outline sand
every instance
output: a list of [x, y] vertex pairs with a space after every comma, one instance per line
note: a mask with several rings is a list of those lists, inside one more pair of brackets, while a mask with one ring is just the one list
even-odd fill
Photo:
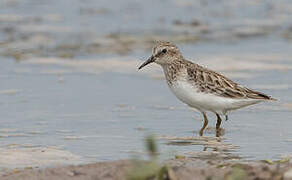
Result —
[[[165, 163], [169, 168], [168, 172], [172, 171], [165, 177], [173, 180], [178, 179], [185, 180], [192, 179], [196, 180], [215, 179], [221, 180], [219, 179], [258, 180], [267, 180], [274, 179], [272, 180], [282, 179], [287, 180], [292, 179], [292, 166], [288, 160], [276, 162], [269, 161], [243, 162], [240, 163], [221, 160], [210, 160], [206, 161], [193, 158], [183, 158], [181, 159], [177, 159], [169, 160]], [[93, 180], [101, 179], [110, 180], [120, 180], [127, 179], [128, 175], [133, 169], [133, 161], [129, 160], [118, 160], [120, 161], [102, 162], [84, 165], [55, 167], [56, 168], [36, 169], [26, 169], [18, 171], [10, 171], [3, 174], [0, 178], [4, 180], [14, 180], [18, 179], [27, 180], [44, 179], [42, 180], [51, 179], [60, 179], [64, 180], [68, 179]]]

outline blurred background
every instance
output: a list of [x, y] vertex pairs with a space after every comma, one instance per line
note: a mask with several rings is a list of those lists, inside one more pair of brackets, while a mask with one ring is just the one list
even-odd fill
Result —
[[[186, 58], [220, 72], [234, 80], [249, 87], [266, 93], [278, 99], [277, 103], [265, 103], [234, 112], [223, 125], [225, 131], [221, 145], [222, 155], [246, 159], [278, 159], [284, 156], [291, 156], [292, 136], [292, 100], [291, 96], [292, 82], [292, 3], [288, 0], [198, 0], [194, 1], [182, 0], [150, 0], [146, 1], [124, 0], [1, 0], [0, 5], [0, 138], [0, 156], [1, 167], [9, 167], [35, 165], [50, 165], [56, 163], [79, 163], [129, 158], [135, 155], [144, 156], [143, 138], [147, 134], [155, 134], [159, 139], [159, 146], [163, 158], [169, 158], [176, 154], [187, 154], [191, 156], [203, 156], [213, 151], [202, 152], [203, 148], [211, 146], [209, 142], [201, 142], [196, 145], [179, 145], [168, 143], [167, 139], [178, 137], [197, 136], [202, 123], [201, 114], [191, 110], [172, 95], [164, 81], [162, 70], [157, 65], [151, 65], [138, 72], [137, 67], [151, 55], [151, 50], [156, 40], [166, 40], [177, 44]], [[206, 136], [214, 137], [215, 118], [212, 114]]]

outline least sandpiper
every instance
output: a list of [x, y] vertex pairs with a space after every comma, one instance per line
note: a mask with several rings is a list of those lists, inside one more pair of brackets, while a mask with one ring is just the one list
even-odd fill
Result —
[[264, 101], [275, 100], [269, 96], [245, 87], [216, 72], [184, 59], [177, 46], [169, 42], [159, 42], [153, 49], [152, 56], [141, 65], [138, 69], [140, 69], [153, 62], [158, 63], [162, 67], [169, 87], [176, 97], [189, 106], [196, 109], [202, 113], [204, 118], [204, 124], [200, 131], [200, 136], [202, 136], [205, 128], [208, 124], [208, 119], [206, 113], [208, 111], [215, 113], [217, 117], [216, 130], [216, 136], [220, 136], [220, 127], [222, 120], [220, 115], [224, 115], [227, 119], [228, 112]]

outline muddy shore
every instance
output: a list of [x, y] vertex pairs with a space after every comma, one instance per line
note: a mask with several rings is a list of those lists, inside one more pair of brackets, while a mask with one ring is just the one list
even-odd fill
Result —
[[[240, 162], [242, 163], [227, 161], [219, 161], [213, 160], [207, 161], [190, 158], [185, 159], [175, 159], [165, 162], [168, 168], [168, 172], [164, 176], [165, 179], [182, 179], [180, 180], [194, 179], [198, 180], [213, 179], [239, 180], [243, 179], [248, 180], [280, 180], [282, 179], [287, 180], [292, 179], [292, 166], [289, 161], [269, 162], [267, 161], [263, 162], [259, 161], [255, 162]], [[6, 180], [11, 180], [20, 179], [25, 180], [44, 179], [60, 179], [64, 180], [69, 179], [76, 179], [89, 180], [97, 179], [116, 180], [127, 179], [133, 168], [133, 161], [127, 160], [118, 160], [120, 161], [102, 162], [92, 164], [73, 166], [67, 166], [42, 169], [26, 169], [17, 171], [17, 170], [7, 172], [1, 176], [1, 179]]]

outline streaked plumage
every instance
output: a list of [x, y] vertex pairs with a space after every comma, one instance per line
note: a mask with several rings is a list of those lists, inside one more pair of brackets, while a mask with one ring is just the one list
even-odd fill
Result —
[[153, 54], [146, 62], [139, 67], [139, 69], [150, 63], [155, 62], [161, 65], [164, 71], [168, 86], [178, 99], [203, 113], [205, 121], [204, 125], [199, 134], [202, 135], [204, 130], [208, 123], [206, 112], [211, 111], [217, 115], [217, 122], [216, 126], [217, 132], [217, 136], [219, 136], [219, 129], [221, 122], [220, 114], [226, 115], [230, 111], [268, 100], [276, 100], [269, 96], [257, 91], [252, 90], [241, 85], [216, 72], [184, 59], [179, 50], [175, 45], [169, 42], [159, 42], [153, 49]]

